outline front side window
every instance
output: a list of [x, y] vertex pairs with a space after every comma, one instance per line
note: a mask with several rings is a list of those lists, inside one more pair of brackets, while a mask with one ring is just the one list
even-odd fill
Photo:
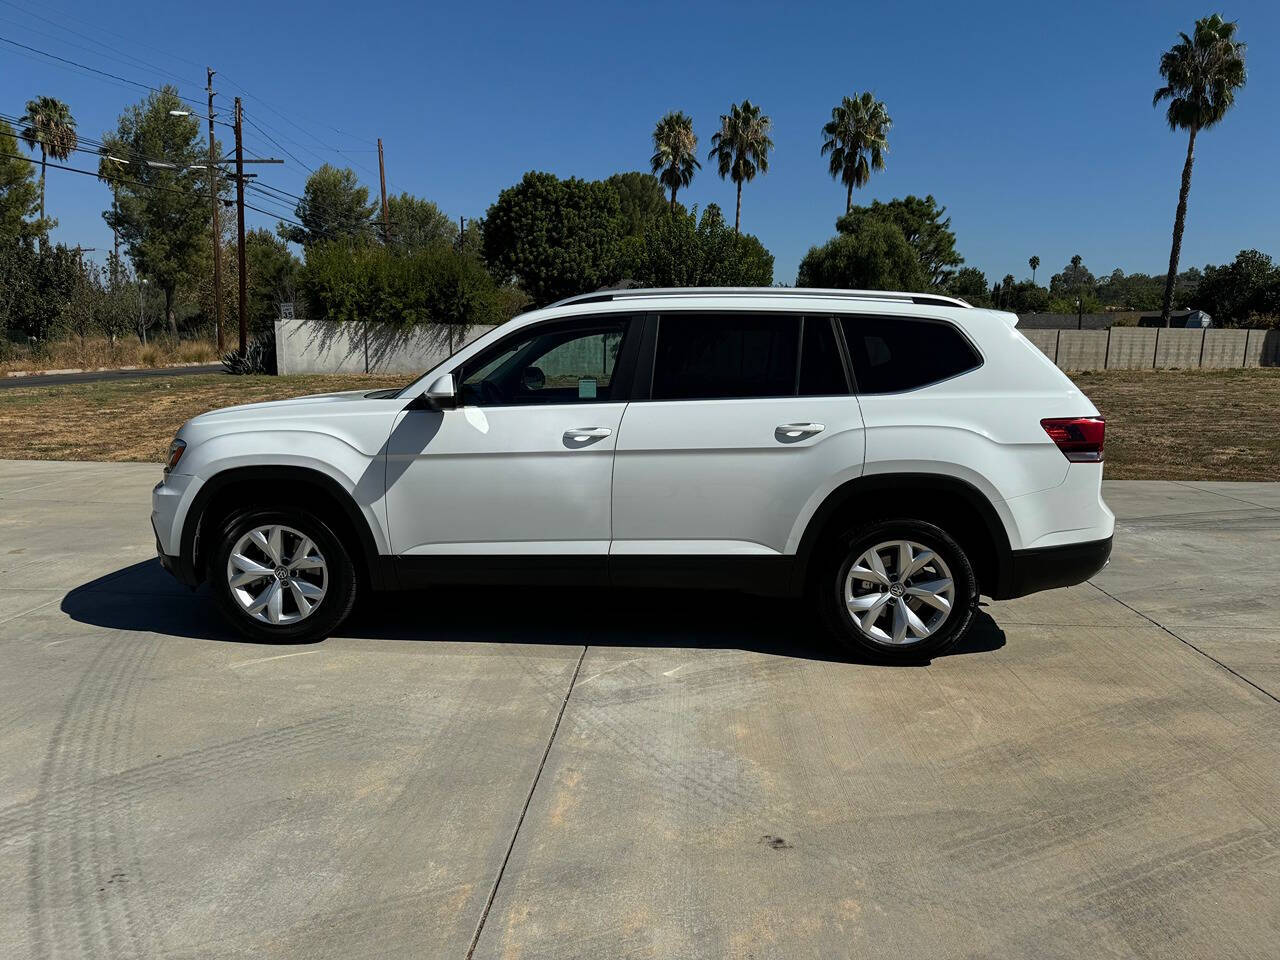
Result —
[[662, 316], [659, 321], [653, 377], [652, 399], [657, 400], [690, 400], [795, 396], [800, 327], [799, 315], [735, 314], [675, 314]]
[[910, 318], [849, 315], [841, 319], [858, 391], [862, 394], [894, 393], [914, 389], [959, 375], [981, 365], [982, 360], [962, 334], [947, 322]]
[[464, 406], [496, 406], [609, 402], [612, 398], [615, 368], [628, 325], [627, 317], [537, 328], [497, 344], [468, 361], [461, 372], [461, 396]]

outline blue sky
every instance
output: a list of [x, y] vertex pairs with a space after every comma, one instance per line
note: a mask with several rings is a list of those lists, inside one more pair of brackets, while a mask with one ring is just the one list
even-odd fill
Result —
[[[775, 280], [791, 284], [804, 251], [831, 236], [845, 196], [819, 156], [820, 129], [840, 96], [868, 89], [885, 101], [893, 120], [887, 166], [854, 201], [931, 193], [949, 208], [962, 256], [993, 278], [1028, 275], [1027, 257], [1038, 254], [1044, 278], [1079, 252], [1093, 272], [1164, 270], [1185, 142], [1150, 105], [1159, 53], [1212, 8], [1201, 3], [957, 4], [760, 3], [556, 4], [242, 3], [137, 5], [124, 17], [109, 4], [54, 0], [0, 0], [0, 35], [152, 85], [183, 78], [182, 92], [203, 102], [204, 64], [217, 69], [218, 110], [229, 117], [232, 95], [245, 93], [245, 113], [308, 166], [349, 163], [376, 194], [376, 136], [384, 138], [389, 190], [428, 196], [453, 216], [480, 216], [500, 191], [531, 168], [590, 178], [647, 166], [653, 123], [669, 108], [690, 112], [704, 153], [727, 105], [748, 96], [773, 117], [775, 148], [769, 172], [744, 188], [743, 225], [776, 254]], [[1249, 246], [1280, 256], [1280, 192], [1277, 188], [1280, 3], [1238, 2], [1222, 10], [1249, 44], [1249, 82], [1229, 118], [1199, 139], [1182, 264], [1222, 263]], [[69, 102], [85, 136], [100, 137], [144, 91], [64, 68], [0, 43], [0, 114], [19, 115], [28, 96], [50, 93]], [[50, 170], [48, 203], [60, 240], [106, 250], [112, 237], [99, 215], [110, 195], [95, 179]], [[683, 202], [719, 203], [731, 219], [735, 191], [705, 163]], [[284, 167], [259, 167], [263, 181], [299, 194], [308, 171], [291, 159]], [[246, 126], [248, 150], [281, 157], [281, 148]], [[92, 169], [94, 157], [77, 153], [71, 163]], [[275, 222], [251, 212], [250, 226]]]

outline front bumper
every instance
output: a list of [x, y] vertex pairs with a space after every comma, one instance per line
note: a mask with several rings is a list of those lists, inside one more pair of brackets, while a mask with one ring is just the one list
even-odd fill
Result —
[[995, 599], [1010, 599], [1041, 591], [1082, 583], [1104, 568], [1109, 561], [1113, 543], [1113, 536], [1103, 539], [1078, 543], [1016, 551], [1011, 552], [1006, 583]]
[[190, 476], [172, 474], [153, 487], [151, 522], [156, 541], [156, 548], [162, 567], [187, 586], [196, 587], [199, 581], [192, 566], [190, 556], [184, 560], [181, 554], [181, 521], [192, 498], [199, 486], [199, 481]]

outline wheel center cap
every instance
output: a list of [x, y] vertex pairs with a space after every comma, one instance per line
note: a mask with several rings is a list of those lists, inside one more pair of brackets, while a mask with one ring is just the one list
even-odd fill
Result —
[[274, 573], [275, 578], [279, 581], [284, 581], [288, 579], [289, 573], [288, 569], [282, 566], [275, 568]]
[[900, 583], [894, 583], [889, 586], [889, 591], [892, 596], [899, 598], [903, 596], [905, 592], [904, 586]]

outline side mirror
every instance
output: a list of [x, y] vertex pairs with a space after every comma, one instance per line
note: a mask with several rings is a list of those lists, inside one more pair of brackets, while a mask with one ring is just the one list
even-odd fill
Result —
[[545, 386], [546, 377], [543, 371], [538, 366], [532, 366], [525, 369], [522, 374], [522, 384], [525, 390], [532, 392], [542, 390]]
[[457, 405], [457, 399], [454, 379], [451, 373], [442, 375], [433, 381], [422, 395], [425, 407], [437, 411], [449, 409], [454, 409]]

